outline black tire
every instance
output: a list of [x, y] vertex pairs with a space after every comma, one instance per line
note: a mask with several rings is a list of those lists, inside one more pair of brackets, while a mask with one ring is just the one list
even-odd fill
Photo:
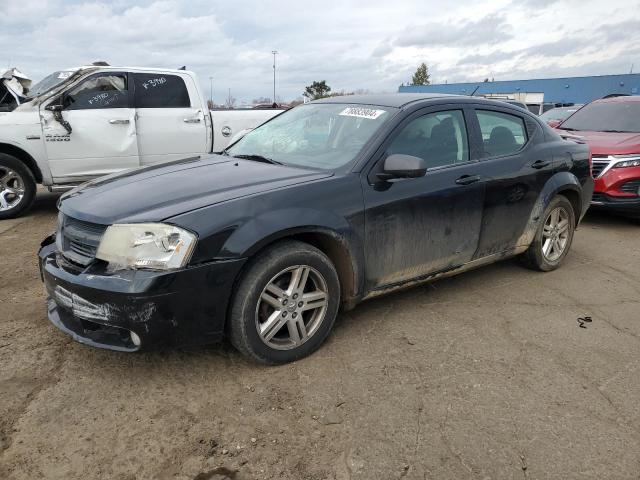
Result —
[[[534, 238], [527, 251], [520, 256], [521, 263], [525, 266], [532, 269], [542, 271], [551, 271], [558, 268], [570, 250], [574, 234], [576, 224], [575, 215], [571, 202], [563, 195], [558, 195], [551, 200], [542, 217]], [[546, 239], [543, 237], [545, 226], [552, 213], [555, 209], [562, 209], [568, 215], [568, 225], [566, 242], [562, 251], [558, 258], [551, 259], [543, 253], [543, 247]]]
[[[36, 191], [36, 182], [32, 173], [26, 165], [16, 158], [10, 155], [0, 153], [0, 195], [4, 195], [8, 187], [12, 188], [21, 183], [24, 193], [21, 199], [9, 208], [4, 209], [0, 204], [0, 220], [5, 219], [14, 218], [26, 212], [32, 205], [35, 199]], [[16, 177], [11, 179], [6, 186], [2, 179], [9, 172], [13, 172]], [[13, 199], [15, 201], [16, 197], [12, 194], [4, 197], [9, 200]], [[7, 201], [10, 204], [15, 202]]]
[[[280, 364], [290, 362], [309, 355], [321, 345], [329, 334], [337, 316], [340, 302], [340, 282], [334, 266], [327, 256], [316, 248], [303, 242], [286, 240], [278, 243], [264, 250], [250, 261], [236, 286], [231, 305], [227, 328], [231, 343], [242, 353], [255, 361], [265, 364]], [[303, 311], [302, 293], [298, 296], [293, 289], [289, 294], [284, 290], [285, 297], [275, 297], [289, 300], [289, 307], [283, 307], [279, 299], [277, 304], [283, 311], [276, 311], [272, 304], [263, 300], [263, 290], [281, 280], [283, 289], [293, 281], [293, 269], [289, 274], [289, 281], [283, 271], [300, 267], [309, 269], [304, 283], [316, 288], [318, 283], [322, 286], [315, 291], [326, 289], [325, 307]], [[259, 332], [268, 322], [262, 320], [271, 314], [275, 318], [284, 317], [278, 322], [287, 322], [280, 327], [276, 326], [272, 329], [278, 332], [270, 340], [263, 340]], [[305, 329], [313, 324], [315, 328], [301, 344], [290, 347], [287, 342], [295, 343], [290, 328], [294, 328], [300, 339], [304, 337], [296, 327], [291, 326], [302, 320]], [[270, 346], [266, 341], [283, 342], [280, 348]], [[295, 311], [289, 310], [298, 306], [301, 308]], [[295, 293], [297, 300], [292, 300]], [[299, 292], [305, 291], [303, 286]]]

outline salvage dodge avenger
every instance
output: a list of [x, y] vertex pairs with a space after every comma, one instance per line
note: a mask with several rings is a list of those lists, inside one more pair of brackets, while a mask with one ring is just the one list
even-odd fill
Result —
[[39, 253], [42, 276], [48, 293], [48, 317], [58, 328], [85, 344], [122, 351], [136, 351], [154, 346], [210, 343], [226, 335], [239, 351], [262, 363], [283, 363], [303, 357], [319, 347], [330, 332], [340, 307], [347, 309], [375, 295], [518, 255], [525, 265], [545, 272], [559, 267], [569, 250], [575, 230], [587, 208], [594, 188], [588, 146], [564, 139], [532, 114], [502, 102], [460, 96], [395, 94], [379, 96], [348, 96], [321, 100], [287, 111], [249, 133], [219, 155], [208, 155], [121, 173], [91, 181], [60, 197], [57, 233], [45, 239]]

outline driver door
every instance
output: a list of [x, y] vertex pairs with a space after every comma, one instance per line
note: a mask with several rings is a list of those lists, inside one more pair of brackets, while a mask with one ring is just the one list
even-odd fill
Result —
[[52, 175], [56, 181], [77, 182], [134, 167], [139, 166], [138, 147], [136, 135], [135, 113], [129, 88], [129, 79], [127, 73], [115, 72], [101, 72], [88, 77], [48, 104], [61, 104], [63, 109], [61, 114], [73, 131], [69, 134], [62, 124], [56, 120], [53, 113], [45, 108], [41, 109], [42, 127]]
[[[471, 113], [460, 108], [447, 110], [424, 110], [413, 115], [402, 123], [383, 147], [383, 154], [368, 176], [364, 178], [366, 271], [367, 289], [380, 289], [456, 268], [473, 259], [479, 242], [483, 211], [485, 184], [480, 172], [480, 166], [470, 151], [467, 124]], [[427, 172], [423, 177], [380, 180], [376, 174], [382, 171], [384, 160], [390, 154], [412, 155], [424, 159], [427, 165]]]

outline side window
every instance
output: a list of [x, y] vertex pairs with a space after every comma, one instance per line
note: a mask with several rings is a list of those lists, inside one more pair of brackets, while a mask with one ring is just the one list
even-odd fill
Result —
[[145, 74], [137, 73], [133, 75], [135, 87], [135, 104], [136, 108], [187, 108], [191, 106], [188, 92], [183, 79], [179, 76], [162, 74]]
[[469, 153], [467, 133], [463, 112], [459, 110], [454, 110], [427, 114], [415, 119], [405, 126], [392, 143], [388, 149], [388, 154], [404, 154], [419, 157], [425, 160], [428, 168], [444, 166], [469, 161]]
[[88, 78], [67, 92], [64, 96], [64, 109], [69, 110], [94, 109], [117, 108], [127, 108], [129, 105], [129, 94], [126, 74], [98, 74]]
[[527, 136], [524, 121], [521, 117], [514, 115], [493, 111], [483, 110], [476, 110], [477, 117], [480, 125], [484, 147], [483, 157], [488, 157], [508, 155], [513, 154], [520, 151], [527, 141]]

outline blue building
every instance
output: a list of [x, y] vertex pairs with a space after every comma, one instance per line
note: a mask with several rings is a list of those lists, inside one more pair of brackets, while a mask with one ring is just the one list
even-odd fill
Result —
[[539, 79], [504, 81], [434, 84], [423, 86], [399, 86], [399, 93], [440, 93], [481, 96], [521, 101], [529, 105], [546, 103], [557, 104], [583, 104], [611, 94], [623, 94], [636, 95], [640, 94], [640, 74], [613, 75]]

